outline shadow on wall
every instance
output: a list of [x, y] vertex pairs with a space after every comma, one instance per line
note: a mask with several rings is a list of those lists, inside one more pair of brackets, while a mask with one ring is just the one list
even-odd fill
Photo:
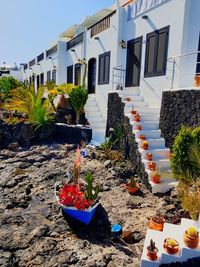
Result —
[[142, 182], [147, 188], [151, 190], [151, 186], [149, 183], [148, 179], [148, 175], [145, 170], [144, 164], [143, 164], [141, 159], [141, 155], [138, 149], [138, 145], [136, 142], [135, 137], [133, 133], [132, 126], [130, 125], [129, 118], [124, 115], [124, 108], [125, 104], [122, 101], [118, 94], [119, 93], [109, 93], [108, 96], [107, 122], [106, 129], [106, 136], [108, 136], [110, 127], [111, 128], [115, 129], [120, 129], [121, 132], [119, 150], [121, 151], [124, 158], [129, 160], [132, 162], [133, 168]]

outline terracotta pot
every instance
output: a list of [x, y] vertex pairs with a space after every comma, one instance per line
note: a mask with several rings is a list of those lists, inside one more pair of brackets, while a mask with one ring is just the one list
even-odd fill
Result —
[[134, 115], [138, 114], [137, 113], [137, 111], [135, 110], [131, 110], [131, 114]]
[[147, 255], [148, 259], [152, 261], [156, 261], [158, 257], [157, 255], [158, 251], [157, 247], [154, 251], [155, 252], [150, 251], [148, 247], [147, 248]]
[[148, 161], [152, 161], [153, 159], [153, 154], [151, 153], [146, 153], [146, 158]]
[[199, 87], [200, 85], [200, 75], [197, 75], [194, 77], [195, 81], [195, 87]]
[[164, 246], [165, 251], [169, 254], [174, 254], [178, 253], [179, 249], [179, 245], [178, 241], [175, 240], [177, 244], [176, 246], [172, 247], [168, 245], [167, 240], [168, 239], [170, 238], [166, 238], [164, 241], [163, 248]]
[[122, 237], [125, 242], [129, 244], [131, 244], [133, 240], [133, 233], [130, 231], [123, 231], [122, 233]]
[[151, 171], [155, 171], [156, 169], [156, 163], [154, 162], [149, 162], [148, 165], [148, 169]]
[[171, 161], [173, 157], [173, 153], [169, 153], [169, 158]]
[[[159, 231], [163, 231], [163, 229], [165, 221], [163, 217], [158, 216], [155, 216], [151, 217], [151, 218], [149, 222], [149, 228], [155, 230]], [[157, 217], [157, 221], [156, 219]]]
[[140, 135], [139, 138], [141, 140], [146, 140], [146, 136], [144, 135]]
[[187, 233], [187, 231], [185, 231], [184, 236], [184, 242], [187, 247], [194, 249], [197, 247], [198, 247], [199, 241], [199, 235], [195, 236], [197, 237], [189, 236]]
[[137, 183], [135, 187], [131, 187], [129, 183], [127, 185], [126, 183], [126, 188], [129, 193], [129, 194], [133, 194], [137, 192], [140, 188], [138, 184]]
[[136, 128], [136, 130], [142, 130], [142, 126], [141, 125], [137, 125]]
[[135, 115], [133, 120], [136, 122], [140, 122], [140, 116], [139, 115]]
[[160, 175], [158, 174], [152, 174], [151, 177], [152, 182], [156, 183], [154, 184], [159, 184], [160, 182]]
[[131, 100], [131, 98], [130, 97], [126, 97], [125, 100], [126, 101], [130, 102]]
[[141, 146], [142, 149], [147, 150], [148, 150], [148, 143], [142, 143]]

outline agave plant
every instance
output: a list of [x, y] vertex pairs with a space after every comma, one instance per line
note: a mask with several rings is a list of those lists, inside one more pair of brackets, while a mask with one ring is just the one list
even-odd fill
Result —
[[12, 91], [6, 104], [5, 103], [5, 108], [8, 110], [16, 111], [20, 113], [25, 113], [28, 117], [28, 121], [37, 128], [43, 126], [44, 126], [49, 123], [53, 120], [54, 116], [52, 113], [52, 110], [50, 106], [49, 100], [43, 98], [45, 92], [45, 88], [44, 87], [40, 87], [36, 93], [35, 88], [31, 85], [27, 87], [26, 86], [22, 86], [16, 89], [12, 90]]

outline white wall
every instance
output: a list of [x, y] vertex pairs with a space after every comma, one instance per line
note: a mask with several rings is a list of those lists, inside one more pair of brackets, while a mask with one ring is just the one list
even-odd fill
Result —
[[[142, 56], [141, 77], [140, 89], [141, 93], [150, 106], [159, 106], [161, 100], [162, 90], [165, 89], [170, 88], [171, 84], [172, 76], [172, 63], [168, 62], [167, 67], [167, 72], [165, 76], [158, 76], [154, 77], [144, 78], [145, 48], [146, 50], [146, 35], [151, 32], [164, 27], [170, 25], [169, 38], [168, 58], [181, 53], [181, 44], [183, 28], [185, 0], [169, 0], [164, 3], [153, 8], [128, 21], [127, 20], [127, 7], [122, 9], [121, 14], [121, 23], [123, 26], [123, 31], [121, 31], [121, 38], [127, 41], [138, 37], [143, 36]], [[121, 51], [121, 61], [123, 65], [123, 68], [126, 68], [126, 51]], [[142, 19], [142, 15], [149, 15], [147, 20]]]

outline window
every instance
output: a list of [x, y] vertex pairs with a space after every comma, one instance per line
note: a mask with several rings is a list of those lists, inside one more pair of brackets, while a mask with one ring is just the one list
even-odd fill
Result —
[[31, 60], [29, 63], [29, 67], [33, 67], [31, 66], [35, 65], [35, 59]]
[[150, 77], [164, 75], [166, 74], [167, 56], [168, 50], [169, 30], [169, 26], [166, 27], [161, 29], [154, 32], [150, 33], [147, 35], [146, 48], [145, 69], [144, 77]]
[[73, 65], [69, 66], [67, 68], [67, 82], [68, 84], [72, 84], [73, 82]]
[[83, 33], [82, 33], [78, 35], [72, 39], [68, 42], [67, 43], [67, 50], [68, 50], [82, 42], [83, 42]]
[[47, 81], [51, 81], [51, 71], [48, 71], [47, 74]]
[[[200, 53], [198, 53], [197, 58], [197, 63], [196, 70], [196, 74], [200, 75]], [[199, 36], [199, 42], [198, 47], [198, 51], [200, 51], [200, 34]]]
[[75, 67], [75, 80], [74, 84], [76, 85], [80, 85], [81, 83], [81, 65], [80, 64], [76, 64]]
[[52, 54], [57, 52], [57, 45], [54, 46], [48, 50], [46, 52], [46, 57], [48, 57]]
[[44, 83], [44, 73], [41, 73], [40, 76], [40, 85], [43, 85]]
[[98, 83], [99, 85], [104, 84], [109, 84], [110, 70], [110, 52], [109, 52], [99, 55], [99, 64], [98, 79]]
[[52, 79], [56, 85], [56, 70], [53, 70], [52, 73]]
[[37, 62], [39, 62], [43, 60], [44, 58], [44, 53], [41, 53], [37, 58]]

